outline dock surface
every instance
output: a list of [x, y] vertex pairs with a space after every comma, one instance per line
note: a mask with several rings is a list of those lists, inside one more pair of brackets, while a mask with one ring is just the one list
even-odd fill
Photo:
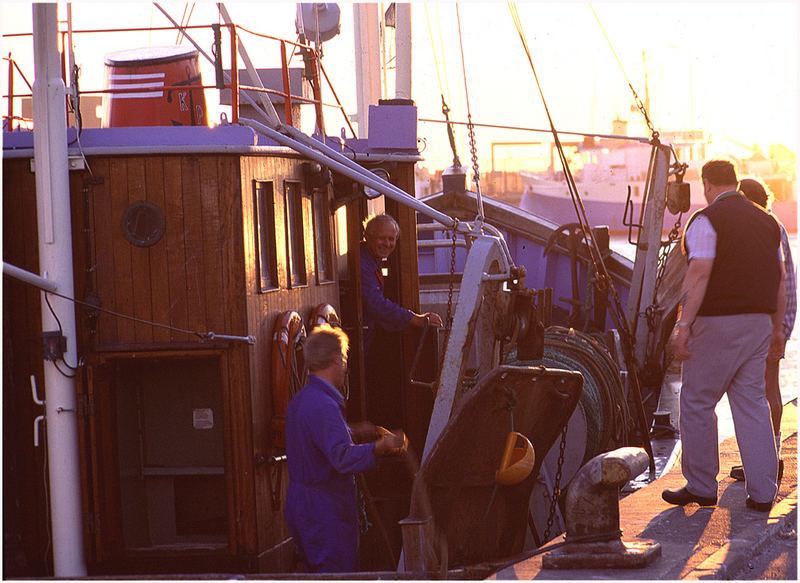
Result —
[[[663, 489], [682, 487], [685, 483], [680, 467], [680, 455], [672, 468], [659, 479], [620, 500], [620, 525], [624, 542], [655, 541], [661, 543], [661, 556], [645, 568], [617, 569], [542, 569], [542, 553], [506, 567], [494, 573], [489, 579], [506, 580], [577, 580], [600, 579], [623, 580], [740, 579], [777, 578], [797, 581], [797, 399], [784, 406], [781, 426], [783, 438], [781, 456], [784, 461], [784, 473], [773, 508], [767, 513], [745, 508], [745, 482], [738, 482], [728, 476], [731, 466], [741, 463], [735, 436], [725, 439], [720, 445], [720, 469], [717, 507], [703, 507], [693, 504], [682, 507], [670, 505], [661, 499]], [[784, 563], [779, 576], [762, 575], [756, 571], [770, 567], [760, 565], [759, 557], [766, 552], [775, 553], [775, 549], [784, 549], [776, 559]], [[552, 546], [564, 539], [560, 537], [545, 546]]]

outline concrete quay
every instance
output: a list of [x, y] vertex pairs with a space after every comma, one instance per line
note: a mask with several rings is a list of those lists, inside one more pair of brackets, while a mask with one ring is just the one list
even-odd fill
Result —
[[[785, 405], [782, 421], [782, 457], [784, 461], [784, 472], [775, 503], [769, 513], [748, 509], [745, 505], [745, 484], [734, 480], [727, 475], [732, 465], [741, 464], [735, 436], [720, 442], [720, 469], [717, 507], [700, 507], [694, 503], [681, 508], [664, 502], [660, 496], [663, 489], [680, 487], [685, 484], [680, 468], [680, 455], [672, 468], [657, 480], [623, 498], [619, 503], [622, 540], [627, 543], [655, 541], [661, 544], [661, 555], [646, 567], [625, 569], [546, 569], [542, 567], [542, 557], [547, 551], [500, 569], [487, 578], [501, 580], [580, 580], [597, 579], [626, 580], [743, 579], [766, 578], [797, 580], [797, 399]], [[757, 568], [759, 556], [778, 547], [783, 548], [782, 566], [769, 572]], [[560, 536], [545, 547], [551, 547], [564, 540]]]

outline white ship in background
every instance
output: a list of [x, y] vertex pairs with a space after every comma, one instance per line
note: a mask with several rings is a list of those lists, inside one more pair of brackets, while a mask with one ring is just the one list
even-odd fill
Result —
[[[594, 225], [607, 225], [612, 232], [625, 232], [629, 224], [638, 222], [647, 174], [650, 152], [645, 139], [626, 137], [625, 121], [615, 120], [613, 137], [585, 137], [583, 141], [564, 143], [568, 148], [574, 179], [590, 222]], [[748, 157], [734, 158], [740, 177], [751, 176], [761, 178], [770, 188], [775, 196], [773, 211], [790, 232], [797, 231], [797, 203], [794, 191], [796, 172], [796, 156], [782, 145], [771, 145], [767, 157], [757, 149], [732, 142], [738, 151], [743, 147], [750, 150]], [[525, 188], [520, 203], [521, 208], [560, 224], [575, 222], [575, 210], [562, 172], [555, 172], [554, 145], [550, 153], [549, 167], [542, 171], [519, 171]], [[698, 172], [705, 160], [713, 156], [709, 151], [709, 141], [699, 129], [682, 132], [663, 132], [660, 136], [661, 142], [672, 146], [680, 160], [688, 164], [683, 180], [690, 184], [691, 207], [682, 222], [693, 212], [706, 205]], [[671, 229], [678, 217], [667, 210], [664, 222], [665, 231]], [[626, 215], [626, 206], [628, 199], [632, 204]]]

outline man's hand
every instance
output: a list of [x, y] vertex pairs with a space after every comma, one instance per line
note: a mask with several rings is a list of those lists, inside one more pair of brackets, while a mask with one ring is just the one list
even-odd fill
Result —
[[691, 356], [688, 347], [688, 342], [690, 335], [690, 326], [685, 326], [676, 326], [670, 339], [670, 341], [675, 358], [681, 361], [688, 360]]
[[380, 438], [381, 433], [376, 425], [368, 421], [360, 421], [349, 424], [354, 442], [359, 444], [372, 442]]
[[410, 322], [413, 325], [420, 328], [424, 327], [427, 321], [432, 326], [436, 328], [441, 328], [443, 324], [440, 316], [437, 313], [429, 312], [421, 315], [417, 314], [413, 316]]
[[786, 340], [781, 326], [777, 327], [774, 327], [773, 333], [771, 338], [769, 350], [767, 358], [768, 361], [777, 361], [784, 357]]
[[374, 455], [377, 457], [402, 455], [408, 449], [408, 441], [402, 430], [395, 430], [395, 432], [391, 432], [381, 427], [377, 427], [382, 436], [375, 442]]

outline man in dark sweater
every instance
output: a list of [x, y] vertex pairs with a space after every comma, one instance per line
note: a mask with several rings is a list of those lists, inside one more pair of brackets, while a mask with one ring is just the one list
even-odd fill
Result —
[[719, 470], [718, 439], [715, 408], [722, 395], [727, 393], [746, 477], [747, 507], [768, 512], [776, 495], [777, 457], [764, 387], [765, 362], [768, 352], [782, 349], [782, 320], [785, 304], [784, 271], [780, 248], [780, 231], [776, 220], [737, 191], [738, 182], [733, 164], [726, 160], [711, 160], [703, 166], [701, 174], [705, 197], [709, 204], [690, 219], [684, 232], [683, 247], [689, 263], [682, 289], [681, 310], [672, 338], [675, 356], [683, 361], [680, 403], [680, 428], [682, 443], [682, 472], [688, 483], [682, 489], [662, 491], [663, 499], [672, 504], [683, 505], [694, 502], [704, 506], [715, 506], [717, 499], [717, 475]]

